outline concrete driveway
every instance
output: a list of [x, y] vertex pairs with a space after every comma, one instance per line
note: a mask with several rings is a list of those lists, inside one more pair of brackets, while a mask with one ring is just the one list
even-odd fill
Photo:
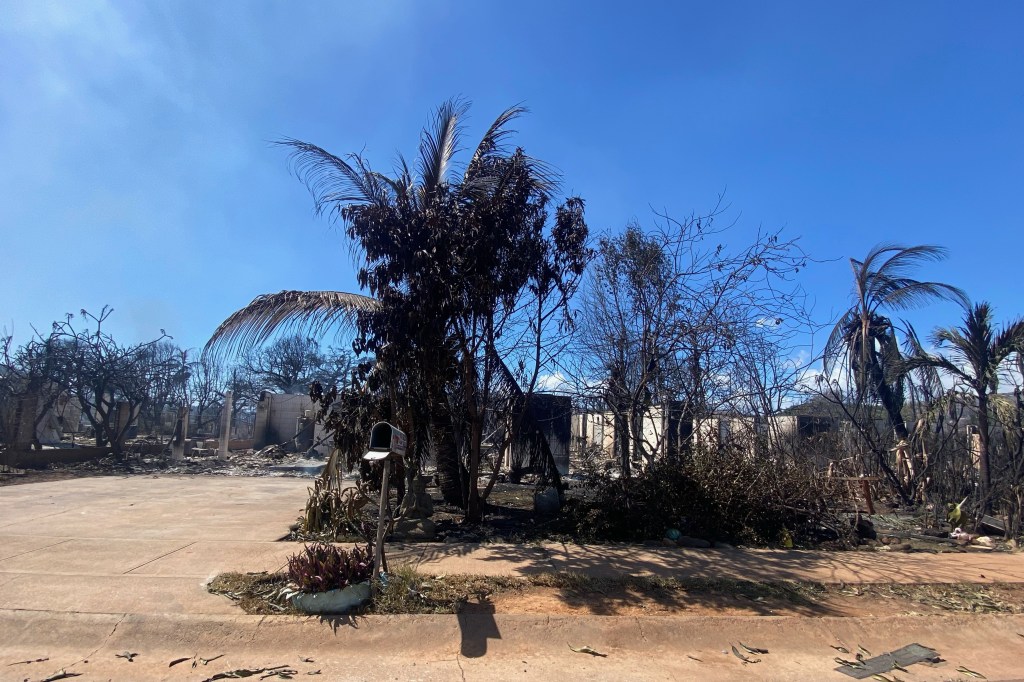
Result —
[[27, 609], [75, 612], [237, 614], [231, 603], [207, 593], [203, 584], [212, 576], [227, 570], [254, 571], [280, 569], [296, 545], [278, 542], [302, 510], [308, 480], [287, 478], [193, 477], [97, 477], [0, 488], [0, 609]]
[[[828, 618], [676, 616], [636, 617], [480, 614], [329, 619], [245, 616], [225, 598], [208, 594], [203, 584], [218, 572], [278, 570], [298, 547], [278, 541], [302, 510], [309, 479], [279, 478], [133, 476], [90, 478], [0, 487], [0, 680], [41, 680], [62, 669], [82, 675], [79, 679], [150, 679], [203, 680], [231, 669], [285, 666], [302, 676], [320, 669], [321, 679], [501, 679], [564, 675], [604, 679], [849, 679], [835, 671], [833, 644], [840, 640], [879, 652], [916, 642], [936, 648], [949, 662], [937, 668], [913, 666], [913, 679], [957, 679], [956, 665], [964, 665], [993, 679], [1024, 678], [1024, 618], [1013, 616], [893, 616], [877, 618]], [[599, 574], [646, 573], [682, 576], [727, 576], [757, 580], [806, 579], [838, 582], [994, 580], [1024, 582], [1024, 556], [1004, 554], [910, 554], [677, 550], [623, 546], [521, 545], [494, 546], [424, 544], [389, 548], [391, 561], [415, 563], [426, 572], [509, 574], [568, 569]], [[770, 649], [759, 664], [744, 664], [729, 652], [730, 644], [739, 641]], [[609, 656], [596, 657], [570, 652], [568, 644], [590, 646]], [[224, 656], [208, 663], [168, 665], [180, 657], [210, 658]], [[132, 663], [116, 654], [137, 653]]]

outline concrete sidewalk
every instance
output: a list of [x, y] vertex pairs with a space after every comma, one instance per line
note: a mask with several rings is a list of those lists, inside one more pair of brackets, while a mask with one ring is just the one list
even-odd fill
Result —
[[[955, 671], [961, 665], [984, 674], [989, 681], [1022, 679], [1024, 616], [898, 616], [878, 618], [693, 617], [689, 616], [622, 617], [478, 614], [454, 616], [405, 616], [328, 619], [245, 616], [165, 616], [122, 614], [65, 614], [0, 610], [0, 680], [39, 680], [61, 669], [83, 674], [75, 680], [206, 680], [215, 674], [243, 668], [266, 668], [285, 665], [297, 672], [294, 679], [325, 680], [600, 680], [851, 680], [837, 671], [833, 645], [862, 646], [877, 655], [916, 642], [935, 649], [945, 661], [937, 666], [913, 665], [908, 673], [895, 673], [903, 681], [971, 680]], [[754, 664], [744, 664], [729, 649], [739, 642], [769, 650]], [[195, 656], [219, 659], [191, 670], [189, 661], [170, 668], [170, 661]], [[570, 652], [568, 645], [587, 645], [607, 656], [598, 657]], [[139, 654], [132, 664], [116, 655], [126, 652]], [[16, 664], [45, 657], [41, 663]]]
[[[644, 617], [502, 615], [375, 617], [329, 620], [244, 616], [230, 600], [206, 593], [206, 581], [219, 572], [278, 570], [301, 545], [278, 541], [302, 510], [310, 480], [287, 478], [161, 477], [104, 477], [0, 487], [0, 680], [41, 679], [64, 667], [86, 674], [82, 679], [202, 679], [233, 668], [288, 664], [303, 674], [322, 667], [324, 679], [491, 679], [563, 674], [568, 665], [576, 675], [604, 679], [779, 679], [845, 677], [832, 672], [835, 638], [882, 651], [916, 641], [959, 656], [955, 661], [995, 679], [1012, 679], [1024, 652], [1024, 618], [1017, 616], [972, 617], [811, 618], [674, 616]], [[393, 544], [389, 561], [412, 563], [426, 573], [520, 575], [549, 571], [577, 571], [597, 575], [652, 574], [665, 576], [837, 582], [1024, 582], [1024, 555], [847, 553], [759, 550], [688, 550], [626, 546]], [[725, 652], [735, 640], [771, 649], [762, 664], [746, 665]], [[188, 663], [168, 668], [169, 661], [194, 654], [225, 657], [193, 671]], [[947, 679], [956, 675], [953, 667], [915, 670], [915, 679]], [[568, 651], [567, 643], [589, 645], [611, 656], [598, 659]], [[126, 650], [141, 654], [133, 664], [114, 655]], [[47, 662], [18, 664], [44, 656]]]

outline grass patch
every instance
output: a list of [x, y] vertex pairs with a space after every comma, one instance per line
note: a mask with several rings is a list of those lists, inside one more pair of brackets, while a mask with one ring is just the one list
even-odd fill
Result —
[[410, 566], [401, 566], [389, 575], [387, 584], [376, 593], [368, 613], [381, 614], [449, 614], [460, 613], [469, 602], [483, 602], [500, 593], [523, 592], [528, 586], [528, 582], [517, 578], [470, 575], [451, 575], [429, 576], [418, 573]]
[[208, 592], [226, 597], [234, 601], [248, 614], [264, 615], [281, 614], [300, 614], [284, 600], [277, 597], [277, 592], [289, 582], [286, 574], [261, 572], [255, 573], [237, 573], [231, 572], [218, 575], [207, 585]]
[[1024, 613], [1024, 603], [1021, 599], [1024, 588], [1018, 585], [996, 584], [986, 585], [962, 583], [964, 584], [919, 584], [913, 585], [891, 584], [871, 584], [845, 587], [841, 589], [833, 586], [836, 593], [846, 596], [865, 596], [907, 601], [940, 610], [964, 613]]
[[564, 572], [541, 573], [526, 579], [532, 585], [578, 592], [596, 592], [601, 593], [624, 589], [642, 593], [655, 594], [661, 592], [683, 592], [693, 595], [718, 595], [725, 594], [753, 599], [762, 598], [784, 599], [799, 603], [808, 602], [809, 595], [826, 592], [826, 587], [818, 583], [802, 582], [779, 582], [773, 583], [724, 579], [702, 578], [683, 579], [653, 576], [626, 576], [611, 578], [599, 578], [580, 573]]
[[[720, 579], [684, 579], [649, 576], [595, 577], [577, 573], [553, 572], [524, 577], [464, 575], [423, 575], [410, 566], [400, 566], [390, 573], [386, 584], [377, 583], [372, 602], [359, 612], [363, 615], [420, 614], [455, 614], [492, 605], [497, 600], [509, 604], [513, 613], [516, 597], [528, 598], [543, 593], [569, 611], [613, 615], [622, 604], [661, 606], [661, 613], [684, 613], [692, 609], [739, 605], [753, 614], [770, 614], [779, 610], [809, 615], [841, 611], [844, 603], [883, 605], [898, 613], [918, 613], [923, 610], [957, 613], [1024, 613], [1024, 585], [1006, 584], [865, 584], [852, 586], [804, 582], [760, 582]], [[246, 613], [262, 615], [301, 615], [276, 594], [289, 582], [286, 574], [252, 573], [228, 573], [217, 576], [208, 586], [209, 592], [233, 599]]]

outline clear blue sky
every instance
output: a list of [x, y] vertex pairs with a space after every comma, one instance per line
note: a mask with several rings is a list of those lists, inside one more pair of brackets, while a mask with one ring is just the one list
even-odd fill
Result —
[[[535, 2], [121, 2], [6, 0], [0, 4], [0, 325], [20, 337], [69, 311], [113, 305], [112, 330], [125, 341], [152, 338], [163, 327], [184, 346], [201, 346], [221, 320], [260, 293], [291, 289], [355, 289], [352, 265], [340, 231], [314, 217], [308, 192], [289, 174], [284, 153], [267, 142], [286, 135], [313, 142], [337, 153], [363, 150], [375, 164], [388, 169], [397, 149], [413, 155], [419, 131], [433, 107], [454, 94], [473, 100], [471, 138], [507, 105], [523, 101], [533, 112], [518, 125], [520, 144], [562, 170], [566, 190], [584, 196], [593, 230], [619, 230], [631, 217], [648, 222], [652, 205], [679, 215], [706, 209], [726, 189], [740, 242], [760, 225], [803, 236], [805, 250], [824, 262], [800, 274], [823, 323], [845, 305], [849, 294], [848, 256], [861, 256], [875, 242], [940, 243], [952, 249], [952, 259], [921, 274], [950, 282], [994, 303], [1001, 320], [1024, 312], [1020, 295], [1024, 232], [1024, 4], [1014, 2], [601, 3]], [[923, 329], [958, 317], [953, 306], [935, 306], [911, 317]]]

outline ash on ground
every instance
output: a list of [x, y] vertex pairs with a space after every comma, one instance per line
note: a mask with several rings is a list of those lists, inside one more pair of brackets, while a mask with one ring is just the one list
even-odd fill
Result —
[[174, 462], [168, 454], [144, 455], [128, 453], [120, 459], [108, 456], [85, 462], [49, 464], [40, 469], [5, 467], [0, 471], [0, 485], [53, 481], [90, 476], [119, 475], [200, 475], [270, 477], [276, 476], [314, 478], [327, 463], [313, 453], [290, 453], [280, 446], [273, 445], [257, 450], [244, 450], [229, 453], [223, 462], [215, 456], [187, 456]]

